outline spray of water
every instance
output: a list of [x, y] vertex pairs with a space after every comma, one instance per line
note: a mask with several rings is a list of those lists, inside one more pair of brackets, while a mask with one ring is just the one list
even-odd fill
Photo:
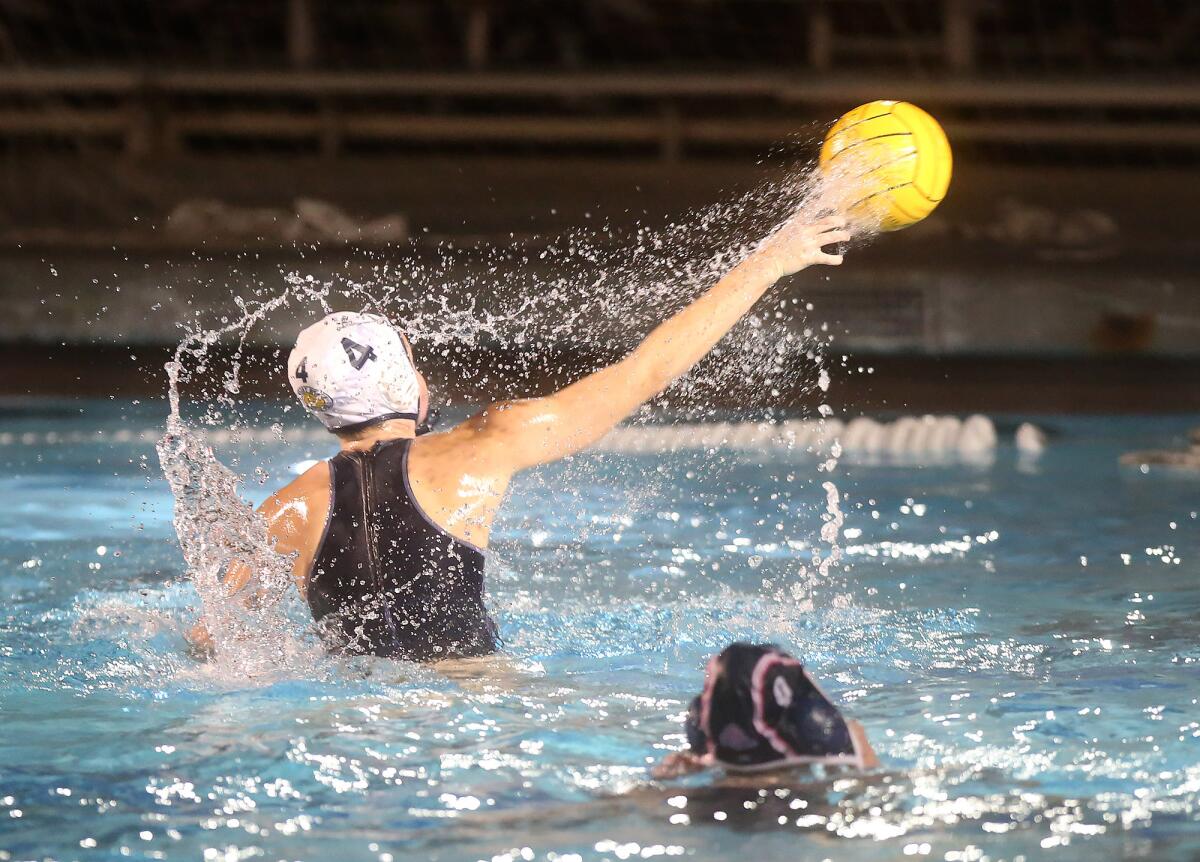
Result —
[[[221, 665], [232, 674], [250, 677], [277, 671], [312, 654], [314, 639], [302, 626], [284, 624], [280, 606], [296, 595], [290, 583], [290, 561], [270, 548], [265, 522], [238, 493], [239, 477], [218, 460], [211, 447], [183, 415], [180, 384], [204, 383], [205, 410], [198, 424], [236, 429], [256, 423], [251, 406], [239, 400], [243, 348], [251, 332], [287, 309], [325, 313], [338, 306], [377, 311], [401, 322], [418, 348], [454, 362], [463, 351], [494, 345], [525, 350], [584, 342], [623, 350], [634, 345], [640, 332], [691, 300], [790, 218], [813, 219], [842, 206], [855, 170], [850, 165], [836, 177], [810, 168], [662, 226], [618, 230], [609, 226], [501, 247], [439, 246], [431, 259], [375, 266], [371, 279], [316, 279], [310, 274], [289, 273], [275, 292], [261, 286], [247, 291], [258, 299], [236, 299], [237, 313], [214, 326], [196, 322], [167, 365], [170, 411], [158, 454], [175, 499], [174, 525]], [[642, 422], [654, 411], [703, 408], [708, 392], [778, 393], [776, 386], [805, 367], [818, 366], [818, 387], [823, 393], [831, 383], [822, 358], [827, 339], [811, 330], [778, 324], [796, 316], [799, 299], [782, 297], [750, 316], [698, 367], [634, 419]], [[790, 596], [805, 596], [815, 579], [828, 579], [839, 560], [840, 495], [831, 478], [841, 450], [822, 441], [826, 511], [820, 534], [829, 551], [815, 553], [812, 570], [800, 565]], [[251, 574], [249, 585], [232, 596], [222, 581], [231, 566], [245, 566]], [[233, 344], [232, 358], [223, 374], [216, 373], [214, 347]], [[508, 381], [528, 380], [547, 368], [504, 368]], [[574, 379], [592, 369], [552, 367], [549, 371]], [[652, 496], [661, 490], [651, 481], [641, 493]], [[869, 234], [869, 226], [859, 225], [858, 236]], [[832, 413], [822, 404], [821, 421]], [[577, 483], [566, 481], [562, 494]]]

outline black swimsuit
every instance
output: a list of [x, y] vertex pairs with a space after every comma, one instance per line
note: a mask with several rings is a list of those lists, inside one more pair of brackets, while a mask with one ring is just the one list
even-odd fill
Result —
[[408, 477], [408, 457], [412, 439], [380, 442], [368, 451], [343, 452], [331, 459], [331, 502], [325, 533], [316, 553], [308, 581], [307, 600], [323, 634], [339, 649], [354, 653], [421, 660], [486, 654], [497, 650], [497, 628], [485, 609], [483, 594], [484, 554], [480, 549], [450, 535], [430, 520], [413, 496]]

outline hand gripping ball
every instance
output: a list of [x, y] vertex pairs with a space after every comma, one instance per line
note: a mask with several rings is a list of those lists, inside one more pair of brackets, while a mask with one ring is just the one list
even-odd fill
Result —
[[851, 217], [886, 231], [898, 230], [924, 219], [946, 195], [952, 172], [952, 158], [949, 143], [940, 125], [925, 111], [907, 102], [880, 100], [860, 106], [841, 117], [828, 132], [820, 153], [820, 162], [830, 189], [843, 199], [844, 208]]

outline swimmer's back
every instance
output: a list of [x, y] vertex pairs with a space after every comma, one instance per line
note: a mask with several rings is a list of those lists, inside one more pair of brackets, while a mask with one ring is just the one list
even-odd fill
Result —
[[[465, 543], [486, 549], [490, 538], [490, 525], [507, 488], [509, 477], [502, 463], [499, 467], [492, 451], [496, 446], [482, 440], [474, 423], [467, 422], [447, 432], [423, 435], [412, 440], [407, 469], [410, 491], [415, 501], [433, 524]], [[267, 499], [261, 508], [277, 552], [296, 555], [294, 573], [302, 594], [307, 588], [307, 576], [325, 530], [331, 499], [331, 461], [321, 461]], [[358, 448], [346, 447], [350, 451], [367, 451], [370, 445]]]
[[[495, 649], [495, 628], [483, 605], [483, 550], [463, 537], [478, 520], [468, 516], [500, 495], [475, 486], [471, 495], [437, 493], [443, 489], [462, 489], [465, 469], [476, 462], [464, 448], [464, 433], [453, 433], [394, 439], [357, 449], [345, 449], [329, 461], [318, 463], [269, 499], [263, 508], [277, 551], [295, 555], [292, 574], [323, 631], [346, 651], [422, 659], [485, 654]], [[458, 497], [458, 520], [447, 497]], [[422, 477], [420, 493], [411, 474]], [[458, 528], [452, 532], [445, 522], [453, 520]], [[490, 485], [481, 476], [474, 484]]]
[[382, 441], [365, 450], [341, 452], [329, 462], [332, 498], [324, 534], [316, 550], [308, 578], [307, 601], [325, 635], [345, 651], [422, 660], [488, 654], [496, 649], [496, 629], [484, 606], [484, 551], [452, 535], [429, 518], [413, 494], [408, 474], [412, 438]]

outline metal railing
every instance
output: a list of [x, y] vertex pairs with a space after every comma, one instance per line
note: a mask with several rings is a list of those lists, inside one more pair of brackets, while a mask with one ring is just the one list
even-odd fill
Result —
[[913, 100], [938, 114], [955, 140], [1010, 144], [1108, 145], [1200, 148], [1200, 80], [983, 80], [973, 79], [905, 80], [797, 74], [629, 74], [384, 73], [293, 71], [180, 71], [7, 69], [0, 72], [0, 139], [107, 139], [134, 156], [187, 152], [198, 141], [306, 141], [333, 155], [350, 142], [588, 145], [632, 145], [654, 149], [665, 158], [677, 158], [691, 147], [765, 147], [811, 128], [855, 104], [881, 97]]

